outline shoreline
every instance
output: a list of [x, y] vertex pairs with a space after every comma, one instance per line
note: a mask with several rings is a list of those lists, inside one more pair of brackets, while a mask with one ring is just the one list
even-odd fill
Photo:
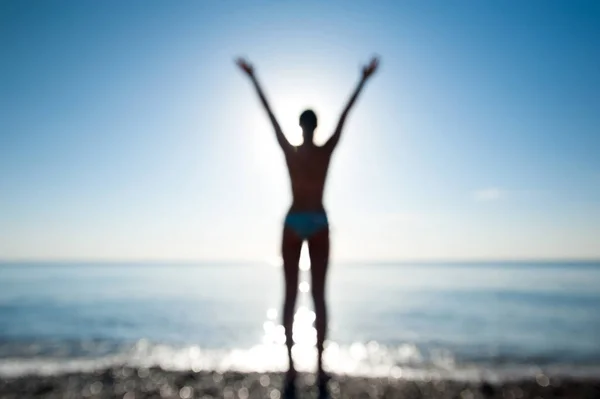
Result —
[[[282, 389], [284, 382], [284, 373], [276, 372], [259, 373], [255, 372], [248, 373], [229, 371], [223, 373], [212, 371], [170, 371], [155, 367], [151, 368], [113, 367], [90, 372], [79, 372], [51, 375], [26, 375], [0, 379], [0, 399], [48, 398], [53, 399], [63, 398], [128, 399], [151, 398], [189, 399], [194, 398], [232, 398], [249, 399], [255, 398], [284, 399]], [[499, 382], [474, 382], [442, 379], [426, 381], [387, 377], [359, 377], [333, 374], [328, 387], [329, 398], [387, 398], [422, 399], [453, 398], [463, 399], [494, 398], [503, 399], [566, 398], [591, 399], [600, 397], [600, 378], [548, 377], [541, 375], [536, 378]], [[296, 382], [297, 398], [318, 398], [314, 374], [300, 373]]]

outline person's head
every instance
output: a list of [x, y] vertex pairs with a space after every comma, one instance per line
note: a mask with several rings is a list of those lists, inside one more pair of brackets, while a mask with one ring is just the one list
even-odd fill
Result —
[[312, 142], [313, 140], [314, 132], [317, 126], [317, 118], [315, 113], [311, 110], [306, 110], [300, 115], [299, 124], [302, 129], [302, 133], [304, 142]]

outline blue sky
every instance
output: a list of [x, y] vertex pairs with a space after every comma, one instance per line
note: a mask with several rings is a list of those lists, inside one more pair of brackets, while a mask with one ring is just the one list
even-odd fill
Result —
[[359, 77], [360, 65], [377, 53], [382, 59], [380, 71], [366, 87], [347, 122], [345, 133], [332, 162], [325, 199], [332, 226], [332, 258], [340, 260], [562, 258], [600, 258], [600, 17], [600, 3], [593, 1], [422, 2], [418, 1], [313, 1], [43, 2], [16, 1], [0, 3], [0, 259], [272, 259], [278, 255], [282, 219], [290, 203], [289, 184], [274, 135], [248, 81], [236, 70], [232, 59], [241, 54], [251, 60], [286, 134], [294, 141], [298, 132], [297, 117], [306, 106], [315, 107], [320, 123], [317, 140], [326, 139]]

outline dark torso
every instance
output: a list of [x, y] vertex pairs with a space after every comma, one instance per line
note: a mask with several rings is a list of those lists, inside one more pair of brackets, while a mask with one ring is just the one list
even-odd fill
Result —
[[322, 147], [312, 145], [308, 146], [301, 146], [295, 147], [285, 155], [286, 161], [291, 182], [292, 194], [293, 199], [290, 212], [315, 211], [324, 211], [323, 200], [324, 189], [331, 156], [331, 152]]

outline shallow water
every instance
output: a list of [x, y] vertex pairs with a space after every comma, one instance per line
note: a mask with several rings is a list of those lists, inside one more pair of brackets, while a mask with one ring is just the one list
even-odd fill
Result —
[[[600, 263], [497, 263], [405, 264], [332, 264], [329, 276], [328, 295], [331, 322], [325, 365], [339, 373], [415, 375], [429, 373], [460, 378], [487, 376], [511, 377], [540, 371], [574, 374], [595, 374], [600, 368]], [[282, 269], [268, 264], [204, 264], [148, 263], [62, 264], [58, 263], [14, 264], [0, 264], [0, 374], [16, 374], [33, 371], [50, 373], [63, 370], [90, 369], [116, 363], [155, 365], [178, 369], [205, 369], [282, 370], [286, 365], [279, 311], [283, 290]], [[294, 329], [299, 369], [314, 369], [314, 319], [309, 294], [301, 291]], [[302, 271], [301, 289], [310, 288], [309, 271]]]

